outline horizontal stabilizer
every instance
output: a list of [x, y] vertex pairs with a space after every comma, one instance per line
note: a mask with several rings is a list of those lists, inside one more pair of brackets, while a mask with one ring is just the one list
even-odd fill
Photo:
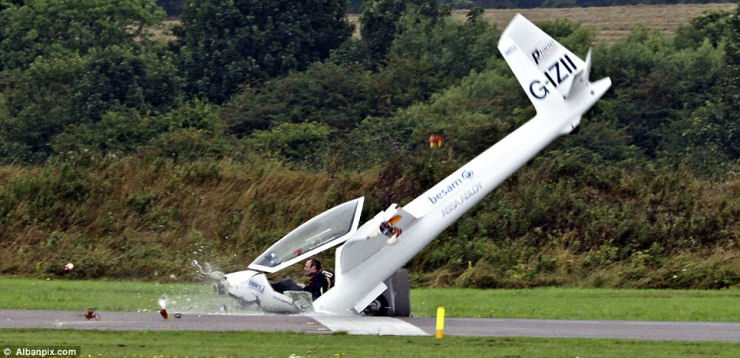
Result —
[[[371, 220], [360, 228], [355, 235], [342, 246], [338, 255], [339, 261], [336, 270], [340, 275], [348, 271], [367, 260], [390, 244], [394, 244], [396, 240], [403, 240], [403, 230], [411, 226], [414, 222], [418, 220], [415, 216], [406, 211], [402, 208], [398, 208], [396, 204], [392, 204], [389, 208], [378, 214]], [[390, 230], [381, 228], [384, 224], [391, 227]], [[390, 243], [389, 241], [395, 233], [395, 238]]]
[[399, 228], [404, 229], [410, 226], [416, 221], [420, 218], [413, 215], [402, 207], [397, 209], [397, 214], [401, 217], [399, 221], [394, 225]]

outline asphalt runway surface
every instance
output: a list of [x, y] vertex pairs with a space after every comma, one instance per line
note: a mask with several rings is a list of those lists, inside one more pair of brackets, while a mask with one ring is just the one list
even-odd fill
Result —
[[[157, 312], [99, 312], [100, 320], [86, 320], [84, 312], [28, 310], [0, 310], [0, 329], [11, 328], [33, 328], [111, 330], [127, 331], [134, 330], [186, 330], [209, 331], [282, 331], [304, 333], [329, 334], [333, 332], [346, 332], [350, 334], [377, 335], [435, 335], [436, 319], [411, 317], [405, 318], [377, 317], [344, 317], [309, 315], [279, 315], [257, 314], [244, 315], [183, 313], [181, 318], [174, 318], [174, 313], [166, 320]], [[727, 341], [740, 342], [740, 323], [722, 322], [662, 322], [503, 319], [446, 318], [444, 330], [445, 335], [462, 336], [512, 337], [519, 336], [565, 338], [603, 338], [688, 341]]]

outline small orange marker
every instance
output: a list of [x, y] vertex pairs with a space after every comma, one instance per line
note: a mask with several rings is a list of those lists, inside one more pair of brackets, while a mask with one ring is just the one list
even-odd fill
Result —
[[443, 338], [444, 321], [445, 311], [444, 307], [438, 307], [437, 311], [436, 330], [436, 338], [439, 339]]

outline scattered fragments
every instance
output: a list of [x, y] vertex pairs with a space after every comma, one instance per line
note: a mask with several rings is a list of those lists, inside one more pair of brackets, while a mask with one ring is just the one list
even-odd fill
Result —
[[95, 312], [94, 308], [88, 308], [87, 312], [84, 315], [84, 317], [88, 320], [94, 319], [99, 321], [100, 320], [100, 316], [99, 313]]

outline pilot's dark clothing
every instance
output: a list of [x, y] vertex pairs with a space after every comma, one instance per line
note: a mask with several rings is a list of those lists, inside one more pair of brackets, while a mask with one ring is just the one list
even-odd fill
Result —
[[329, 289], [329, 283], [325, 275], [320, 271], [316, 271], [309, 279], [309, 283], [302, 289], [311, 293], [314, 300], [316, 299]]

